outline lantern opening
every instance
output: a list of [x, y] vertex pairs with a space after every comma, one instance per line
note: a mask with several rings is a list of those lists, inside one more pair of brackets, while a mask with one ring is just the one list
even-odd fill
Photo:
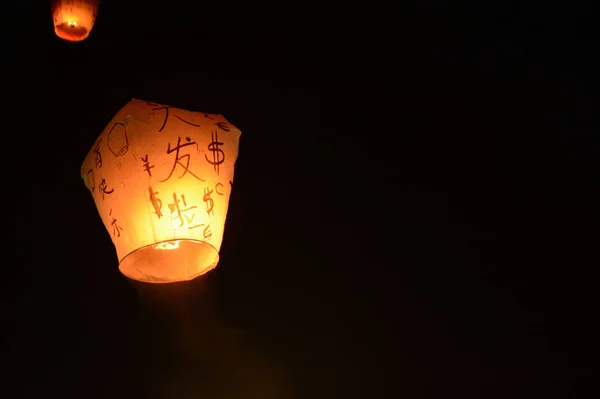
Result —
[[213, 269], [219, 261], [219, 254], [215, 247], [206, 242], [187, 239], [182, 239], [155, 243], [140, 248], [130, 253], [121, 260], [119, 268], [122, 273], [133, 280], [156, 283], [170, 283], [191, 280]]
[[76, 21], [69, 21], [55, 26], [55, 31], [56, 35], [62, 39], [69, 41], [81, 41], [87, 38], [90, 31]]

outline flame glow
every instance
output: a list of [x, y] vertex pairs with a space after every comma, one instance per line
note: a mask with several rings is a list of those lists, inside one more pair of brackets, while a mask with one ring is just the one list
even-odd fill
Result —
[[171, 250], [179, 248], [179, 240], [174, 240], [176, 241], [167, 241], [155, 244], [154, 249], [161, 250]]

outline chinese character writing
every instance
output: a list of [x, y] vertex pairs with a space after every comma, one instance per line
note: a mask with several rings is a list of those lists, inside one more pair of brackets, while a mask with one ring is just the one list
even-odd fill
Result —
[[228, 132], [229, 130], [229, 126], [224, 122], [218, 122], [214, 124], [221, 129]]
[[95, 159], [95, 163], [97, 168], [101, 168], [102, 166], [102, 155], [101, 155], [99, 146], [102, 139], [99, 139], [96, 144], [96, 145], [94, 149]]
[[161, 107], [157, 107], [152, 109], [152, 111], [159, 110], [165, 110], [165, 117], [161, 126], [159, 130], [159, 132], [163, 132], [162, 131], [166, 125], [169, 115], [169, 109], [172, 107], [167, 106], [163, 106]]
[[105, 199], [105, 194], [109, 194], [113, 193], [114, 189], [107, 190], [107, 184], [105, 179], [103, 178], [100, 183], [100, 188], [102, 195], [102, 199]]
[[[161, 106], [159, 107], [153, 108], [152, 111], [161, 110], [165, 109], [165, 117], [161, 126], [158, 132], [162, 132], [165, 127], [169, 117], [169, 110], [173, 107], [167, 106]], [[174, 115], [176, 118], [185, 123], [192, 126], [199, 127], [201, 126], [188, 121], [187, 121], [180, 117], [176, 115]]]
[[201, 126], [199, 124], [195, 124], [186, 120], [185, 120], [182, 118], [176, 115], [175, 116], [176, 118], [185, 123], [192, 126], [199, 127]]
[[117, 219], [113, 217], [112, 217], [112, 208], [109, 212], [109, 216], [111, 216], [112, 218], [111, 225], [113, 229], [113, 235], [117, 235], [117, 237], [120, 237], [120, 232], [122, 231], [122, 227], [120, 227], [117, 223]]
[[144, 162], [144, 166], [143, 164], [144, 170], [149, 174], [147, 175], [151, 176], [151, 172], [150, 169], [154, 168], [154, 165], [150, 165], [150, 163], [148, 160], [148, 155], [147, 153], [145, 157], [141, 157], [142, 162]]
[[[195, 213], [187, 213], [194, 209], [198, 206], [192, 206], [188, 207], [186, 202], [185, 195], [181, 194], [181, 199], [178, 199], [176, 194], [173, 192], [173, 203], [168, 204], [171, 214], [171, 221], [179, 221], [179, 227], [183, 227], [185, 223], [188, 224], [188, 229], [195, 228], [204, 225], [201, 224], [190, 226], [193, 221], [195, 217]], [[182, 204], [184, 208], [180, 207], [180, 200]]]
[[[189, 172], [192, 176], [201, 181], [205, 181], [189, 170], [190, 156], [189, 154], [185, 154], [180, 156], [180, 149], [190, 145], [194, 145], [197, 143], [195, 141], [191, 141], [190, 137], [186, 137], [186, 143], [182, 144], [180, 137], [178, 137], [177, 146], [171, 150], [171, 143], [168, 144], [167, 154], [172, 154], [170, 153], [175, 152], [175, 160], [172, 168], [167, 178], [160, 182], [164, 182], [168, 180], [172, 175], [177, 165], [183, 166], [184, 172], [178, 177], [180, 178]], [[185, 164], [181, 161], [185, 158], [186, 161]]]

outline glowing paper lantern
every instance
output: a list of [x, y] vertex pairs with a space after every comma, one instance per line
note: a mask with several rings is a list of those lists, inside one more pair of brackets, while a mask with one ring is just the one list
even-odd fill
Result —
[[99, 0], [52, 0], [52, 13], [54, 26], [56, 35], [62, 39], [75, 42], [83, 40], [87, 38], [95, 22], [98, 10]]
[[231, 190], [241, 131], [232, 125], [221, 115], [193, 112], [140, 100], [132, 99], [111, 121], [94, 144], [82, 165], [81, 174], [93, 197], [101, 218], [115, 245], [121, 273], [135, 280], [156, 283], [190, 280], [209, 271], [217, 265]]

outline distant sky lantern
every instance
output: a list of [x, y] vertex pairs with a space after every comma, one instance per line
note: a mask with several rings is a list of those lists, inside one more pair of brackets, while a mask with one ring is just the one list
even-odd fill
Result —
[[136, 99], [132, 100], [123, 107], [106, 127], [94, 144], [82, 165], [81, 175], [94, 200], [102, 220], [116, 248], [120, 271], [128, 277], [142, 282], [165, 283], [190, 280], [211, 270], [217, 265], [231, 190], [241, 131], [220, 115], [189, 111]]
[[62, 39], [75, 42], [85, 40], [88, 36], [95, 22], [99, 4], [99, 0], [52, 0], [52, 13], [54, 26], [56, 35]]

